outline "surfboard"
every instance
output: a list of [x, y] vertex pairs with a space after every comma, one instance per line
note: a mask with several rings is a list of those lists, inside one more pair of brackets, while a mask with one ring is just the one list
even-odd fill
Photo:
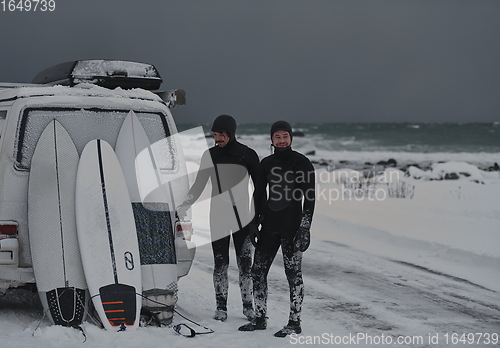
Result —
[[174, 205], [166, 187], [162, 185], [162, 182], [151, 145], [146, 133], [135, 113], [131, 111], [127, 116], [122, 126], [117, 139], [115, 150], [123, 171], [130, 195], [135, 221], [141, 259], [141, 265], [143, 298], [143, 308], [157, 314], [161, 322], [167, 324], [172, 321], [175, 303], [175, 293], [177, 289], [177, 274], [173, 227], [171, 209]]
[[34, 274], [39, 295], [45, 312], [53, 324], [76, 327], [82, 323], [86, 315], [86, 304], [88, 300], [88, 293], [79, 249], [76, 225], [75, 198], [76, 177], [79, 160], [78, 152], [68, 133], [58, 121], [54, 120], [46, 126], [39, 139], [32, 157], [29, 181], [28, 196], [28, 223], [31, 254]]
[[135, 329], [138, 325], [141, 306], [140, 296], [141, 290], [141, 275], [140, 258], [134, 218], [127, 187], [119, 162], [111, 146], [105, 140], [92, 140], [85, 147], [81, 155], [76, 180], [76, 217], [78, 236], [84, 272], [94, 306], [105, 328], [111, 330]]

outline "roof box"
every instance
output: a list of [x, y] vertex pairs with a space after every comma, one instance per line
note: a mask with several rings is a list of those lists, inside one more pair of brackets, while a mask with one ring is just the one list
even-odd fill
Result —
[[140, 88], [150, 90], [156, 90], [160, 87], [162, 80], [156, 68], [150, 64], [135, 62], [115, 60], [78, 60], [59, 64], [42, 71], [33, 79], [32, 83], [36, 84], [63, 85], [73, 86], [80, 83], [89, 83], [112, 89], [119, 87], [125, 89]]

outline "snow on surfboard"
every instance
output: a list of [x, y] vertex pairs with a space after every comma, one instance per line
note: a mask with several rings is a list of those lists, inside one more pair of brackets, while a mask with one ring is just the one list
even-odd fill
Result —
[[68, 133], [58, 121], [53, 120], [46, 126], [37, 143], [31, 162], [28, 196], [28, 210], [30, 246], [34, 272], [38, 291], [45, 312], [53, 324], [76, 327], [82, 323], [86, 313], [85, 306], [88, 300], [87, 287], [81, 262], [76, 226], [75, 199], [76, 178], [79, 159], [77, 150]]
[[78, 169], [76, 185], [76, 210], [78, 237], [85, 275], [94, 306], [106, 329], [134, 329], [138, 327], [141, 305], [140, 297], [141, 289], [141, 274], [140, 259], [133, 212], [130, 203], [130, 198], [119, 162], [111, 146], [103, 140], [92, 140], [85, 147], [81, 155]]
[[115, 151], [120, 162], [130, 194], [135, 219], [141, 259], [142, 287], [144, 297], [143, 307], [157, 314], [161, 321], [168, 324], [172, 320], [175, 301], [175, 292], [177, 288], [177, 273], [174, 242], [173, 227], [170, 208], [174, 206], [171, 196], [162, 184], [156, 162], [150, 142], [145, 131], [135, 113], [131, 111], [127, 116], [121, 128], [116, 144]]

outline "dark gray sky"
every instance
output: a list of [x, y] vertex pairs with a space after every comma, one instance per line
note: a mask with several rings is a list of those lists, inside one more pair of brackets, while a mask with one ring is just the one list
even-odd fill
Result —
[[210, 122], [221, 113], [232, 114], [240, 123], [267, 122], [282, 119], [298, 122], [500, 122], [500, 0], [245, 0], [104, 0], [56, 0], [55, 12], [0, 12], [0, 82], [28, 82], [42, 69], [62, 62], [84, 58], [133, 60], [155, 64], [164, 80], [162, 89], [183, 88], [187, 93], [187, 105], [174, 110], [177, 122]]

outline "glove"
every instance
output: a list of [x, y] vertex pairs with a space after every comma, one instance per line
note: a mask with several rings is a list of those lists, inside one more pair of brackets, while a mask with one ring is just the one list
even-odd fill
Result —
[[294, 250], [297, 251], [305, 252], [308, 248], [310, 244], [310, 230], [306, 228], [302, 227], [300, 227], [296, 234], [294, 238]]
[[252, 223], [248, 225], [249, 233], [249, 237], [251, 242], [254, 247], [257, 247], [257, 243], [260, 238], [260, 232], [256, 224]]

